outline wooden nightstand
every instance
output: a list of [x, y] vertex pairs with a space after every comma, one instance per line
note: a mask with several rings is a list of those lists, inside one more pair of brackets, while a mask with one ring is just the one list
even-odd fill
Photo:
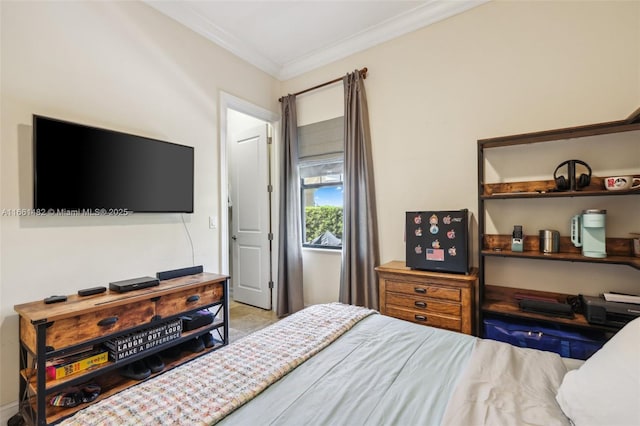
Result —
[[478, 281], [478, 268], [472, 268], [469, 275], [434, 272], [410, 269], [406, 266], [404, 261], [392, 261], [376, 268], [379, 278], [379, 296], [380, 310], [382, 314], [417, 323], [469, 334], [474, 334], [474, 317], [476, 301], [476, 289]]

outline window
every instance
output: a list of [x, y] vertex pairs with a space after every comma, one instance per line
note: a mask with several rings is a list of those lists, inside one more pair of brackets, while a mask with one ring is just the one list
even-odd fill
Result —
[[342, 174], [334, 174], [332, 175], [315, 176], [301, 179], [304, 239], [303, 245], [308, 247], [341, 248], [342, 244], [343, 214], [343, 189]]
[[344, 120], [342, 116], [338, 118], [304, 126], [298, 128], [299, 163], [299, 169], [301, 181], [301, 206], [303, 231], [303, 246], [336, 249], [342, 249], [343, 215], [343, 132]]

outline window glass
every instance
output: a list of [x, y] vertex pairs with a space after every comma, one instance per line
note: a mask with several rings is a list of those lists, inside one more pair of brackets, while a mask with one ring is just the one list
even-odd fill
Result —
[[341, 248], [342, 244], [343, 214], [343, 192], [342, 175], [328, 175], [302, 178], [302, 202], [304, 237], [303, 245], [307, 247], [336, 248]]

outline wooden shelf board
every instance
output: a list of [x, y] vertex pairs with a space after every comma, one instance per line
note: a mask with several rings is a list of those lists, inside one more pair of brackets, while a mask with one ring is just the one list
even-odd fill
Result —
[[640, 258], [631, 255], [632, 251], [632, 238], [606, 238], [606, 250], [609, 255], [605, 258], [593, 258], [583, 256], [580, 248], [575, 247], [568, 236], [560, 236], [559, 245], [559, 252], [555, 253], [543, 253], [539, 251], [539, 239], [538, 235], [525, 235], [523, 243], [524, 252], [515, 252], [511, 251], [511, 235], [501, 234], [485, 234], [482, 239], [482, 246], [481, 255], [486, 256], [513, 257], [533, 259], [563, 261], [628, 265], [640, 270]]
[[542, 253], [535, 251], [514, 252], [510, 250], [482, 250], [481, 253], [483, 256], [506, 257], [523, 258], [544, 260], [563, 261], [591, 263], [614, 264], [627, 265], [640, 270], [640, 258], [628, 256], [608, 256], [605, 258], [594, 258], [586, 257], [580, 254], [572, 253]]
[[609, 331], [615, 330], [614, 328], [590, 324], [582, 314], [575, 314], [574, 318], [567, 318], [543, 315], [534, 313], [521, 311], [514, 294], [519, 293], [530, 294], [536, 296], [555, 298], [560, 303], [566, 302], [568, 296], [574, 296], [568, 294], [548, 292], [490, 285], [485, 285], [484, 301], [481, 308], [483, 312], [519, 318], [557, 323], [571, 326]]
[[587, 137], [591, 136], [640, 130], [640, 124], [634, 119], [628, 119], [626, 120], [621, 120], [573, 127], [536, 132], [478, 140], [478, 146], [482, 148], [496, 148], [500, 147], [553, 141]]
[[[72, 382], [76, 382], [78, 378], [84, 377], [88, 374], [92, 373], [96, 373], [102, 370], [106, 372], [111, 369], [107, 367], [113, 366], [115, 363], [111, 361], [107, 362], [60, 379], [54, 380], [46, 380], [46, 386], [47, 390], [67, 386], [72, 386]], [[35, 369], [25, 369], [20, 372], [23, 378], [28, 381], [30, 390], [35, 393], [37, 392], [37, 382]]]
[[499, 199], [540, 198], [566, 198], [591, 196], [622, 196], [627, 195], [640, 194], [640, 188], [614, 191], [606, 190], [604, 184], [604, 178], [596, 176], [591, 176], [590, 185], [579, 190], [573, 191], [556, 191], [556, 184], [554, 180], [521, 181], [490, 183], [480, 183], [480, 198], [484, 200]]
[[564, 198], [602, 196], [618, 196], [635, 194], [640, 195], [640, 189], [633, 189], [631, 190], [610, 191], [604, 190], [587, 190], [573, 191], [551, 192], [546, 192], [540, 193], [536, 191], [504, 192], [485, 193], [479, 197], [485, 200], [500, 199], [515, 199], [538, 198]]

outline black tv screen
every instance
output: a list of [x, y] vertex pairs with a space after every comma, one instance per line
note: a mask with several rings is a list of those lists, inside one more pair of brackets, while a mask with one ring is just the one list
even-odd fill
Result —
[[34, 209], [52, 211], [104, 211], [193, 213], [194, 148], [139, 136], [33, 115], [34, 168]]

